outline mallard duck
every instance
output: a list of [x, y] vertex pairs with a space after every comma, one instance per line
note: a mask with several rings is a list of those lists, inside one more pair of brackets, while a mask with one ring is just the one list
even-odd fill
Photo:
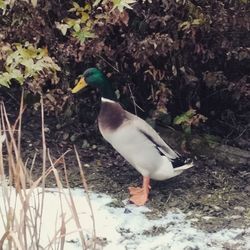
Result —
[[98, 123], [99, 129], [103, 137], [143, 176], [143, 183], [142, 187], [129, 187], [130, 201], [139, 206], [143, 205], [147, 202], [150, 188], [150, 179], [159, 180], [165, 180], [181, 174], [185, 170], [193, 166], [192, 161], [181, 156], [167, 145], [154, 129], [142, 119], [135, 115], [123, 109], [123, 108], [118, 102], [114, 91], [107, 77], [97, 68], [88, 68], [83, 74], [80, 80], [72, 90], [72, 93], [76, 93], [82, 89], [89, 85], [98, 88], [101, 94], [101, 106], [98, 118]]

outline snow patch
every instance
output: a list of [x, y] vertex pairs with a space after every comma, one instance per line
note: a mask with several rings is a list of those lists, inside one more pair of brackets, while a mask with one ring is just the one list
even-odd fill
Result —
[[[96, 227], [96, 233], [99, 240], [103, 245], [99, 249], [110, 250], [140, 249], [149, 250], [160, 250], [167, 249], [171, 250], [198, 249], [209, 249], [213, 250], [226, 249], [235, 249], [245, 250], [250, 249], [250, 228], [246, 229], [225, 229], [214, 233], [210, 233], [197, 229], [193, 227], [190, 220], [186, 219], [186, 215], [180, 211], [169, 211], [166, 216], [153, 220], [149, 220], [144, 213], [151, 211], [146, 207], [137, 207], [133, 205], [126, 205], [126, 208], [114, 208], [107, 205], [113, 201], [110, 196], [103, 194], [90, 193], [91, 204], [93, 208]], [[68, 204], [69, 196], [62, 196], [62, 206], [60, 205], [59, 192], [55, 189], [46, 189], [42, 223], [42, 230], [41, 245], [46, 246], [55, 233], [56, 229], [60, 228], [61, 222], [62, 207], [67, 222], [66, 227], [66, 240], [65, 249], [70, 250], [75, 250], [82, 249], [79, 237], [75, 223], [71, 218], [72, 215]], [[72, 192], [74, 200], [78, 213], [85, 238], [91, 238], [93, 233], [93, 225], [91, 217], [91, 212], [83, 189], [73, 189]], [[3, 214], [5, 212], [2, 189], [0, 186], [0, 209]], [[36, 189], [31, 200], [35, 205], [35, 202], [41, 194], [41, 189]], [[3, 222], [4, 218], [0, 216], [0, 239], [5, 231]], [[11, 202], [14, 206], [15, 195], [11, 195]], [[18, 201], [16, 212], [20, 213], [20, 204]], [[69, 191], [64, 190], [65, 194]]]

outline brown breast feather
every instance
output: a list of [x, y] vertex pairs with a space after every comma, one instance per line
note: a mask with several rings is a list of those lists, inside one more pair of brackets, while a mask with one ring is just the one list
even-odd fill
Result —
[[119, 103], [103, 102], [101, 105], [100, 113], [99, 114], [98, 119], [98, 123], [101, 129], [104, 130], [116, 130], [123, 122], [126, 118], [126, 113]]

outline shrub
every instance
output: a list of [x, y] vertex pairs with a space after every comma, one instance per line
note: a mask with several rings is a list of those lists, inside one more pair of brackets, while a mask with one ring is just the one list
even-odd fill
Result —
[[[1, 44], [1, 55], [0, 60], [4, 61], [4, 70], [2, 73], [0, 70], [0, 85], [7, 87], [11, 86], [12, 81], [16, 80], [15, 81], [22, 85], [26, 82], [30, 86], [30, 90], [34, 92], [38, 92], [45, 83], [46, 79], [51, 81], [53, 83], [58, 83], [57, 71], [60, 71], [60, 67], [56, 64], [50, 56], [48, 56], [48, 52], [46, 48], [36, 48], [32, 45], [28, 43], [24, 45], [20, 44], [11, 44], [13, 45], [5, 44]], [[45, 81], [43, 84], [36, 84], [40, 82], [38, 79]]]
[[[132, 9], [131, 4], [135, 3], [135, 0], [104, 0], [106, 1], [95, 0], [92, 6], [90, 3], [84, 3], [82, 8], [77, 2], [72, 2], [73, 7], [67, 12], [75, 14], [75, 18], [66, 18], [61, 22], [56, 22], [56, 26], [61, 31], [63, 35], [66, 35], [67, 31], [70, 30], [73, 37], [77, 38], [81, 43], [85, 43], [86, 39], [92, 38], [96, 38], [97, 36], [94, 31], [94, 28], [97, 26], [107, 25], [112, 19], [115, 15], [119, 17], [125, 8]], [[102, 9], [102, 13], [98, 13], [98, 8]]]
[[[208, 118], [207, 124], [214, 121], [223, 119], [230, 131], [223, 129], [223, 133], [231, 133], [229, 112], [234, 114], [233, 120], [247, 125], [247, 112], [250, 108], [249, 103], [250, 93], [249, 88], [250, 56], [248, 35], [250, 26], [248, 9], [250, 1], [192, 0], [147, 1], [115, 0], [94, 1], [82, 3], [82, 1], [53, 0], [51, 1], [38, 1], [37, 8], [33, 8], [24, 2], [16, 1], [15, 5], [4, 20], [0, 20], [0, 32], [5, 42], [22, 44], [26, 41], [41, 48], [47, 47], [53, 56], [64, 70], [60, 74], [60, 88], [67, 89], [80, 74], [88, 67], [97, 66], [107, 73], [115, 82], [121, 93], [121, 98], [128, 102], [144, 108], [146, 115], [149, 111], [158, 109], [171, 114], [172, 118], [177, 116], [191, 108]], [[234, 131], [240, 135], [244, 129], [244, 125], [242, 129]], [[49, 85], [44, 90], [50, 90], [56, 87]], [[13, 20], [18, 20], [17, 25], [13, 25]], [[132, 103], [128, 97], [133, 96]]]

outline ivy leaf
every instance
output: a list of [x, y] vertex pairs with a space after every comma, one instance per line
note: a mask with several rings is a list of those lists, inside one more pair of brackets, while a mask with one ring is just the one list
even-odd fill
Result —
[[123, 12], [124, 8], [132, 9], [132, 7], [130, 5], [136, 2], [136, 0], [113, 0], [113, 3], [114, 5], [111, 11], [112, 11], [117, 8], [119, 8], [117, 9], [121, 12]]

